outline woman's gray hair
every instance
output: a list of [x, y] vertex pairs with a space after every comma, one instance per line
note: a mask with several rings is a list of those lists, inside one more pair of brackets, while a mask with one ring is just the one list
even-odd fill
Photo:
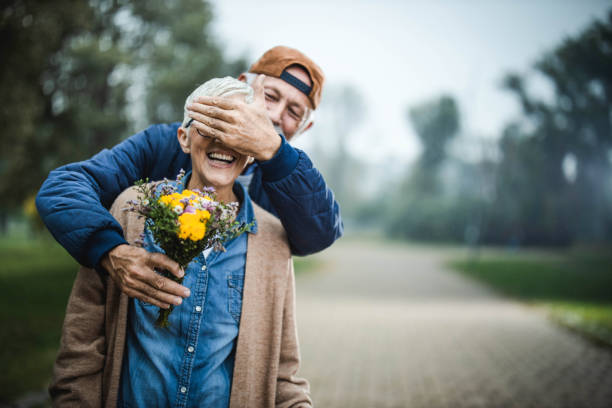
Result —
[[236, 79], [228, 76], [223, 78], [213, 78], [199, 86], [187, 97], [184, 107], [184, 118], [181, 126], [186, 129], [188, 122], [192, 119], [189, 117], [187, 107], [197, 98], [201, 96], [217, 97], [234, 95], [235, 94], [245, 94], [245, 103], [252, 103], [254, 98], [254, 92], [251, 86], [245, 82]]

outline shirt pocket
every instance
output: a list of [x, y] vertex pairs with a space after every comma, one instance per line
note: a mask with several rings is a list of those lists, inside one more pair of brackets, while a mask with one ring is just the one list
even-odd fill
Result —
[[231, 315], [238, 324], [239, 324], [241, 315], [244, 280], [244, 276], [238, 275], [228, 275], [228, 310]]

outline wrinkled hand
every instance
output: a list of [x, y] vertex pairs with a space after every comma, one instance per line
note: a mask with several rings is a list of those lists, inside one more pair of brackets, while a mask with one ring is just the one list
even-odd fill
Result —
[[256, 159], [262, 161], [271, 159], [280, 148], [281, 140], [268, 116], [265, 104], [265, 97], [263, 83], [266, 75], [259, 75], [252, 84], [254, 91], [254, 101], [249, 104], [243, 101], [236, 101], [221, 97], [209, 97], [203, 96], [196, 99], [193, 104], [188, 106], [190, 117], [194, 119], [193, 125], [203, 134], [218, 139], [228, 147], [242, 154], [252, 156]]
[[155, 272], [154, 268], [161, 270], [167, 270], [178, 278], [185, 276], [178, 264], [162, 253], [151, 253], [142, 248], [130, 245], [123, 244], [112, 249], [102, 258], [101, 263], [121, 290], [129, 296], [162, 308], [168, 308], [170, 304], [177, 305], [182, 304], [182, 298], [190, 296], [189, 289]]

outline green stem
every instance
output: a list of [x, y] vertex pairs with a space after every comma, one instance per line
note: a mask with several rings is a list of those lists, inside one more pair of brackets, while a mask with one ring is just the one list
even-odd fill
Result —
[[[174, 309], [174, 305], [170, 305], [168, 309], [159, 308], [158, 318], [155, 323], [156, 326], [160, 328], [169, 328], [169, 323], [168, 318], [170, 314]], [[170, 279], [180, 284], [182, 284], [184, 278], [178, 278], [166, 271], [164, 271], [164, 275]], [[185, 267], [182, 268], [185, 269]]]

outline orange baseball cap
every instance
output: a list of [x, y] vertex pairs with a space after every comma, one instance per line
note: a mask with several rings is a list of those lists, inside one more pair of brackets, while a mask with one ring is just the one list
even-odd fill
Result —
[[[315, 110], [320, 102], [322, 89], [324, 81], [324, 74], [320, 67], [314, 63], [311, 59], [298, 50], [284, 46], [277, 46], [265, 52], [250, 68], [248, 72], [262, 74], [282, 79], [302, 92], [307, 96], [311, 103]], [[312, 86], [309, 86], [294, 76], [285, 71], [289, 66], [298, 65], [304, 68], [307, 72], [312, 82]]]

